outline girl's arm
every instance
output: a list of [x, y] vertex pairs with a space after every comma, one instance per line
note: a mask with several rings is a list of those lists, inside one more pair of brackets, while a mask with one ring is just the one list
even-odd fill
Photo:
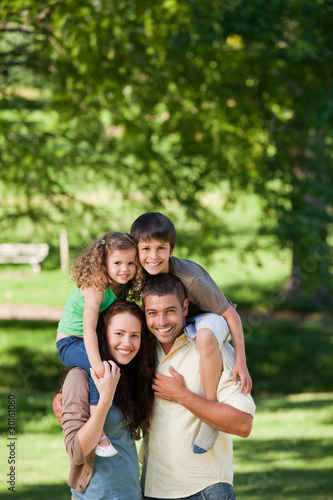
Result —
[[87, 456], [96, 446], [102, 434], [106, 416], [112, 404], [115, 392], [120, 376], [120, 368], [112, 361], [108, 362], [104, 361], [104, 376], [99, 379], [93, 369], [91, 369], [91, 375], [98, 390], [100, 395], [99, 401], [93, 414], [85, 424], [78, 430], [78, 436], [84, 456]]
[[103, 293], [98, 291], [93, 287], [89, 287], [85, 288], [81, 287], [80, 291], [84, 299], [83, 324], [83, 335], [86, 351], [91, 365], [98, 377], [102, 377], [104, 373], [104, 366], [101, 359], [98, 346], [98, 342], [96, 330], [100, 305], [103, 298]]
[[246, 365], [246, 360], [244, 338], [242, 325], [240, 317], [236, 310], [231, 306], [221, 315], [227, 320], [229, 327], [236, 358], [233, 370], [233, 380], [235, 384], [240, 377], [241, 383], [241, 391], [245, 390], [245, 395], [250, 394], [252, 387], [252, 381]]

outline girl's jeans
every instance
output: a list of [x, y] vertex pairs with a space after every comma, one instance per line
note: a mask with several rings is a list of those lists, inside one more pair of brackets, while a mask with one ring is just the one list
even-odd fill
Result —
[[[59, 357], [63, 364], [69, 368], [75, 367], [79, 367], [85, 370], [90, 375], [90, 368], [91, 366], [86, 351], [83, 338], [75, 336], [67, 336], [57, 341], [56, 345], [58, 350]], [[89, 405], [97, 405], [99, 398], [99, 394], [91, 376], [89, 379]]]

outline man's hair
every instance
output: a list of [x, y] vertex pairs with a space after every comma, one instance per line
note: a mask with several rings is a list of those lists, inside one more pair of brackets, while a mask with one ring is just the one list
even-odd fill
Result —
[[146, 283], [142, 292], [142, 302], [145, 307], [145, 300], [147, 296], [154, 295], [160, 297], [162, 297], [166, 295], [175, 294], [178, 299], [180, 304], [183, 305], [184, 301], [186, 298], [186, 294], [184, 286], [180, 279], [178, 277], [171, 275], [167, 273], [162, 273], [150, 278]]
[[158, 212], [148, 212], [138, 217], [133, 223], [130, 230], [130, 233], [137, 245], [141, 241], [148, 242], [154, 239], [170, 243], [170, 249], [173, 250], [177, 241], [177, 234], [173, 223], [168, 217]]

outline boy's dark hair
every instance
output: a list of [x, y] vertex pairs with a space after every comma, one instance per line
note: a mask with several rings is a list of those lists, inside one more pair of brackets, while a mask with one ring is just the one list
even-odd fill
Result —
[[145, 307], [145, 300], [147, 296], [152, 295], [162, 297], [166, 295], [175, 294], [178, 299], [180, 304], [183, 305], [184, 301], [186, 298], [186, 294], [184, 286], [180, 279], [178, 277], [171, 275], [167, 273], [162, 273], [150, 278], [146, 283], [143, 289], [142, 294], [142, 303]]
[[130, 230], [130, 233], [137, 245], [140, 240], [148, 242], [153, 239], [159, 240], [165, 242], [169, 242], [171, 251], [174, 249], [177, 241], [177, 234], [173, 223], [169, 218], [161, 213], [155, 212], [148, 212], [138, 217], [133, 223]]

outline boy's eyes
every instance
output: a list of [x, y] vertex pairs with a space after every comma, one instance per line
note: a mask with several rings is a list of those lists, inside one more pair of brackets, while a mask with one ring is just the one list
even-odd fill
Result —
[[[142, 251], [148, 251], [152, 248], [148, 247], [144, 247], [143, 249], [142, 247]], [[162, 246], [161, 246], [156, 249], [158, 250], [165, 250], [166, 247]]]

